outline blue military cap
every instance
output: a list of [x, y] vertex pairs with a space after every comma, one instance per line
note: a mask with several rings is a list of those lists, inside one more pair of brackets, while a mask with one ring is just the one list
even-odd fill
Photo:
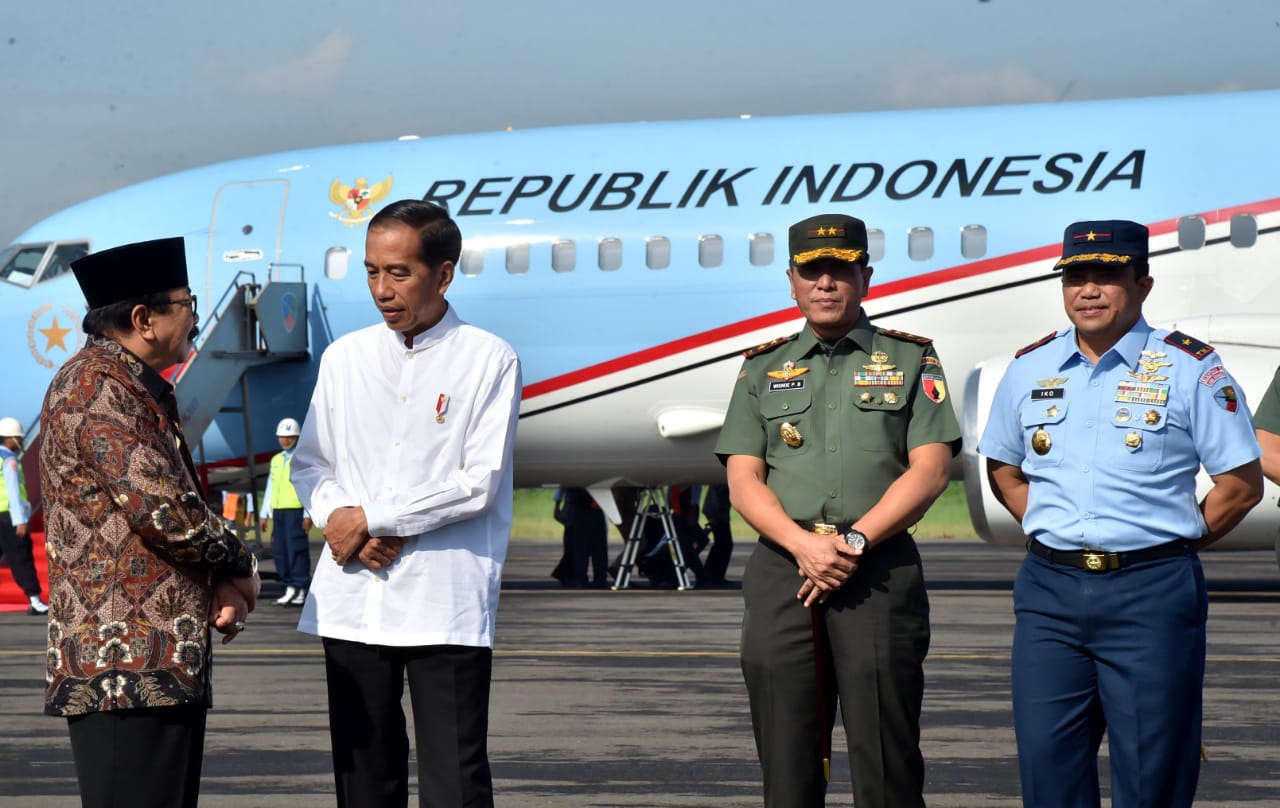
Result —
[[1064, 234], [1062, 256], [1055, 265], [1055, 270], [1074, 265], [1091, 264], [1120, 268], [1147, 261], [1149, 254], [1149, 232], [1146, 226], [1128, 220], [1079, 221], [1068, 226]]

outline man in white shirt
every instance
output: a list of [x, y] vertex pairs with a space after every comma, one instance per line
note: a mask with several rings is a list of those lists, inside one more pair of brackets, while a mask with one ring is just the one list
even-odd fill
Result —
[[293, 462], [291, 478], [312, 519], [323, 528], [329, 551], [317, 566], [298, 630], [322, 636], [325, 650], [331, 734], [339, 806], [405, 805], [408, 791], [408, 744], [401, 701], [407, 671], [415, 726], [420, 806], [492, 806], [492, 784], [487, 755], [487, 721], [496, 607], [512, 516], [512, 455], [521, 388], [520, 363], [512, 347], [493, 335], [462, 322], [444, 297], [461, 251], [461, 232], [441, 207], [412, 199], [389, 204], [369, 222], [365, 257], [368, 285], [384, 322], [335, 340], [322, 357], [318, 381]]

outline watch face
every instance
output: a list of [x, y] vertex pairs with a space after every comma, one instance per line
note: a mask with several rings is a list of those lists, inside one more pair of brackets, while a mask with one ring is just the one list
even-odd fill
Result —
[[865, 537], [861, 533], [851, 532], [846, 534], [845, 539], [847, 545], [855, 550], [861, 551], [865, 549], [866, 543]]

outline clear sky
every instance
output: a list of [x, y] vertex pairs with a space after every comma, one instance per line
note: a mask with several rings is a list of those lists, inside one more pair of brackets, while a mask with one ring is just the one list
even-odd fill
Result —
[[390, 138], [578, 123], [849, 111], [1103, 98], [1280, 88], [1280, 5], [1271, 0], [1079, 0], [1068, 4], [1041, 0], [856, 0], [818, 5], [758, 1], [650, 0], [643, 2], [544, 0], [330, 2], [326, 0], [237, 0], [167, 4], [126, 0], [48, 3], [0, 0], [0, 163], [8, 192], [0, 196], [0, 244], [6, 244], [42, 216], [108, 190], [193, 166], [286, 149]]

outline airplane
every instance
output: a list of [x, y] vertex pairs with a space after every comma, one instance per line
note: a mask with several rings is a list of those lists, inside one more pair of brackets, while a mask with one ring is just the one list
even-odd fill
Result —
[[[34, 225], [0, 255], [0, 333], [12, 349], [3, 408], [37, 433], [40, 402], [54, 370], [82, 344], [83, 299], [67, 267], [79, 255], [133, 241], [184, 235], [203, 334], [192, 359], [174, 374], [188, 434], [204, 434], [196, 458], [203, 468], [265, 461], [275, 421], [305, 414], [322, 349], [338, 335], [380, 321], [360, 272], [366, 222], [385, 202], [412, 196], [446, 205], [463, 230], [465, 248], [448, 298], [462, 318], [508, 339], [522, 356], [525, 383], [515, 457], [515, 484], [588, 486], [597, 494], [618, 481], [639, 485], [723, 481], [713, 448], [744, 349], [796, 331], [802, 325], [784, 279], [788, 224], [821, 212], [845, 211], [869, 222], [875, 276], [865, 306], [874, 321], [935, 339], [965, 434], [954, 476], [965, 480], [974, 528], [988, 541], [1020, 545], [1023, 534], [992, 497], [976, 448], [994, 387], [1015, 349], [1067, 324], [1052, 268], [1065, 224], [1082, 219], [1128, 218], [1150, 226], [1155, 288], [1144, 309], [1149, 323], [1184, 331], [1214, 345], [1255, 405], [1280, 359], [1280, 181], [1271, 130], [1280, 109], [1280, 91], [974, 108], [582, 126], [393, 140], [265, 155], [189, 170], [138, 184], [77, 204]], [[1267, 499], [1220, 547], [1272, 548], [1277, 526], [1276, 488], [1268, 484]]]

